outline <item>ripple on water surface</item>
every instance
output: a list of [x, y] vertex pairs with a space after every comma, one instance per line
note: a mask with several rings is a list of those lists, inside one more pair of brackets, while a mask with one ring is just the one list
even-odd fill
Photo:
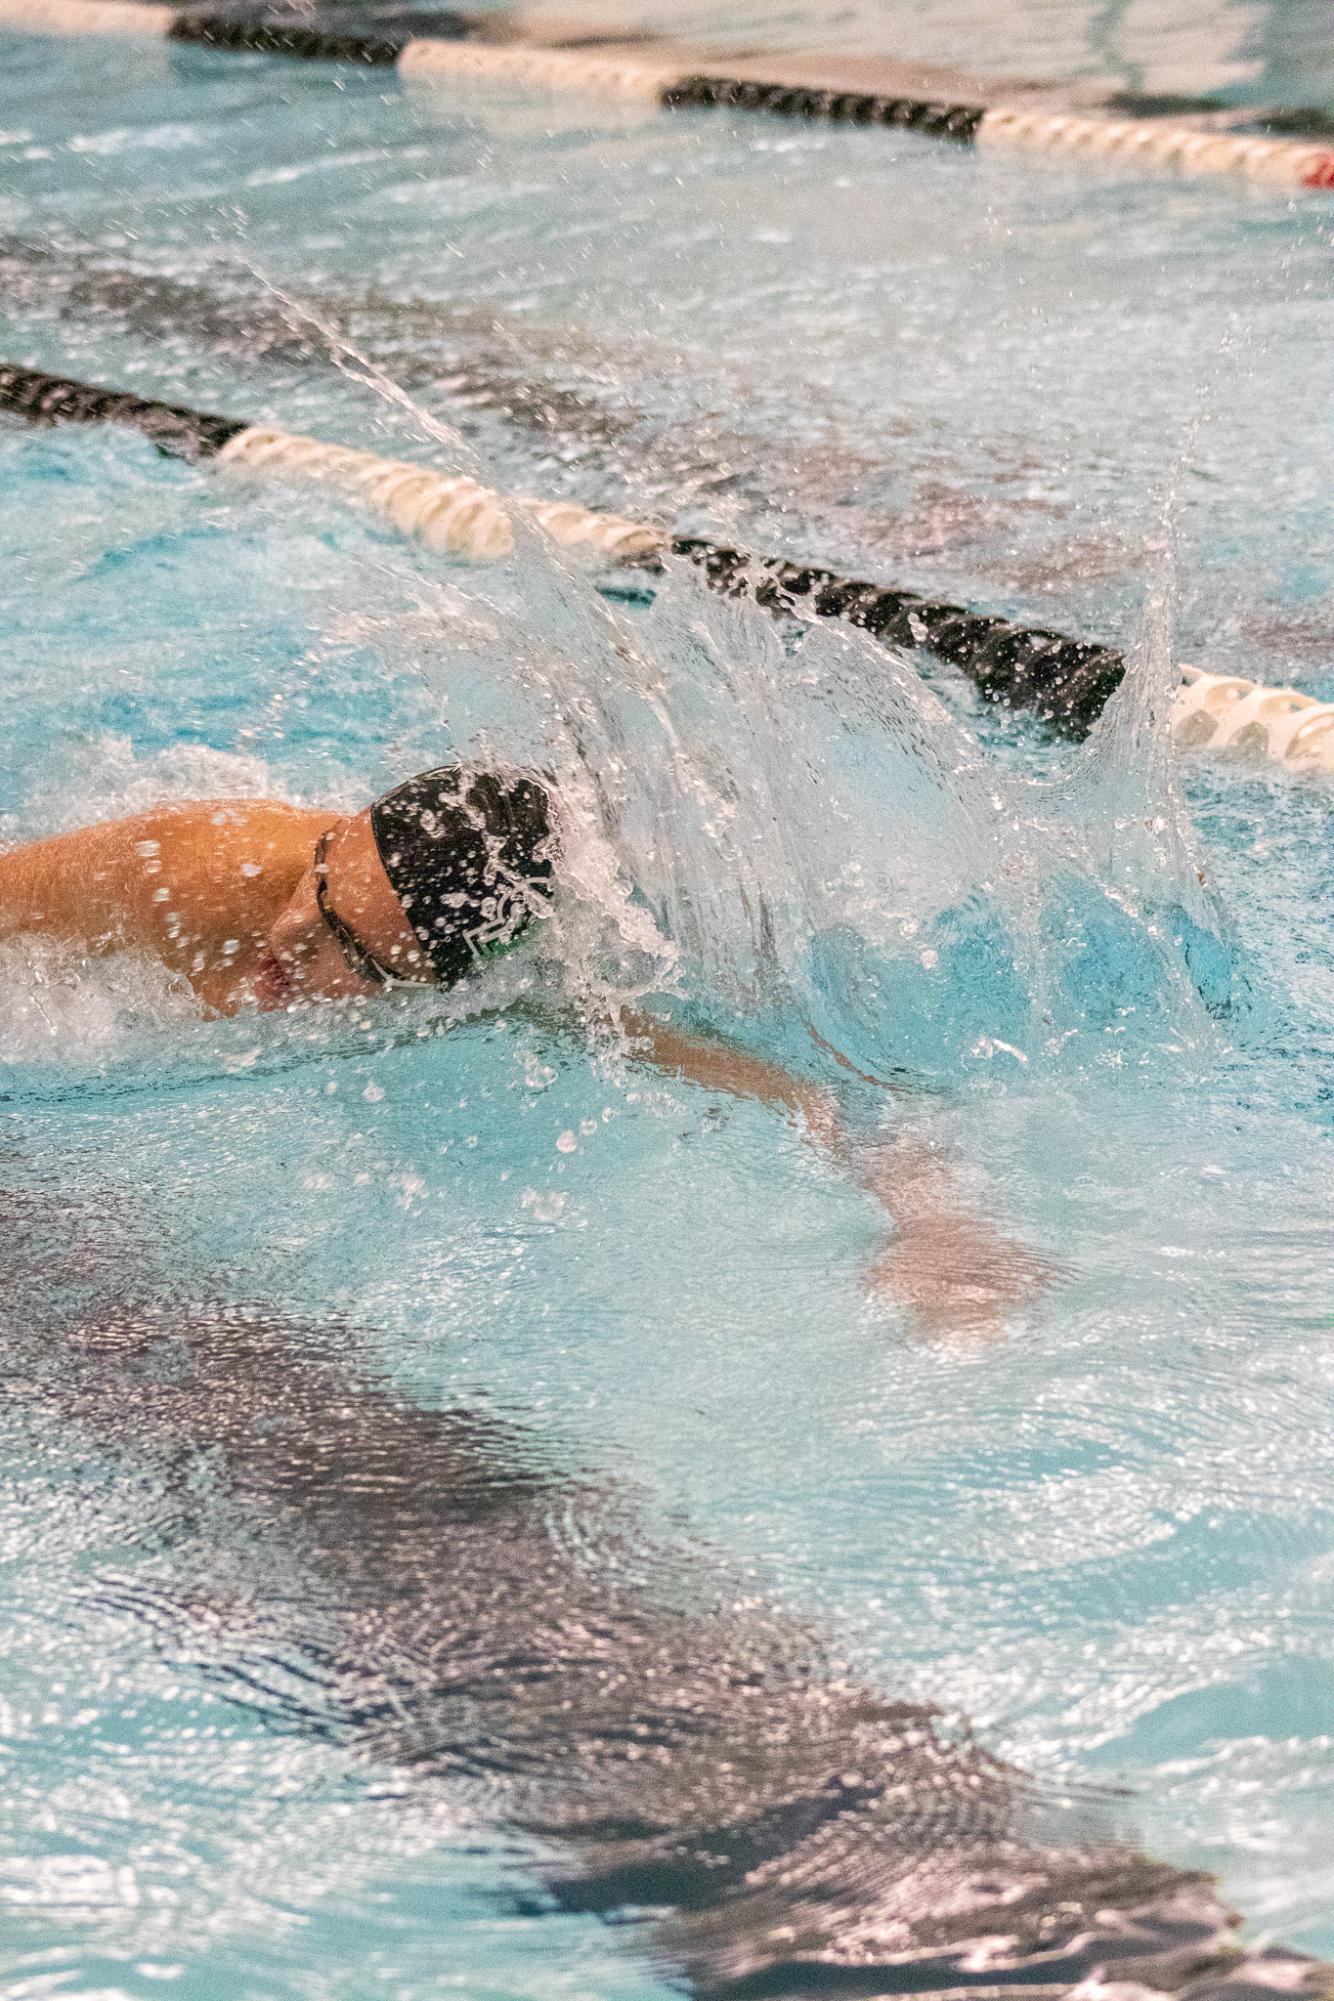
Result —
[[[1254, 1926], [1331, 1951], [1328, 1845], [1330, 949], [1326, 793], [1226, 767], [1189, 769], [1203, 866], [1229, 917], [1231, 997], [1196, 994], [1178, 917], [1160, 925], [1136, 830], [1160, 801], [1134, 760], [1062, 780], [1052, 748], [951, 698], [938, 713], [906, 664], [821, 644], [789, 647], [672, 577], [625, 629], [668, 690], [681, 744], [602, 688], [598, 740], [640, 752], [616, 803], [655, 917], [683, 943], [684, 996], [725, 1019], [753, 1002], [762, 945], [832, 1038], [934, 1078], [913, 1110], [956, 1161], [961, 1188], [1057, 1266], [1051, 1300], [998, 1343], [931, 1342], [864, 1286], [885, 1230], [873, 1204], [771, 1113], [649, 1078], [542, 1020], [431, 1015], [209, 1024], [149, 971], [6, 947], [2, 1130], [16, 1328], [38, 1350], [2, 1420], [12, 1480], [0, 1517], [13, 1599], [1, 1671], [5, 1817], [26, 1831], [0, 1867], [6, 1978], [127, 1992], [278, 1993], [439, 1992], [445, 1927], [471, 1993], [656, 1995], [656, 1975], [587, 1916], [541, 1908], [551, 1858], [531, 1830], [505, 1837], [481, 1675], [467, 1727], [422, 1723], [422, 1678], [483, 1660], [439, 1585], [460, 1494], [492, 1522], [495, 1599], [559, 1583], [580, 1634], [693, 1633], [716, 1586], [784, 1687], [807, 1618], [875, 1689], [963, 1712], [1044, 1789], [1126, 1782], [1097, 1812], [1175, 1864], [1217, 1867]], [[904, 139], [700, 120], [542, 119], [530, 103], [410, 110], [381, 80], [161, 51], [29, 43], [1, 84], [6, 351], [45, 365], [397, 451], [425, 449], [278, 310], [251, 265], [292, 284], [435, 407], [455, 394], [502, 482], [672, 516], [1112, 636], [1131, 631], [1177, 437], [1204, 408], [1181, 498], [1181, 648], [1204, 662], [1324, 690], [1326, 420], [1305, 396], [1324, 339], [1328, 221], [1219, 188], [1123, 182], [1049, 164], [969, 160]], [[329, 500], [254, 492], [117, 434], [3, 434], [10, 735], [0, 749], [0, 809], [11, 837], [172, 796], [273, 793], [346, 805], [482, 730], [536, 743], [564, 711], [532, 665], [578, 630], [536, 577], [445, 571]], [[468, 1414], [379, 1464], [354, 1428], [322, 1459], [265, 1447], [310, 1390], [297, 1365], [354, 1372], [329, 1412]], [[1165, 27], [1127, 21], [1115, 50], [1070, 6], [1039, 53], [1021, 9], [1006, 30], [1014, 59], [1164, 88]], [[1190, 60], [1200, 87], [1278, 92], [1302, 25], [1291, 9], [1258, 56], [1227, 7], [1202, 20]], [[923, 9], [911, 52], [971, 60], [997, 30]], [[350, 1710], [380, 1754], [404, 1715], [450, 1775], [433, 1788], [410, 1757], [348, 1755]], [[115, 1342], [114, 1299], [168, 1326], [143, 1381]], [[417, 1516], [404, 1578], [402, 1466], [445, 1514]], [[205, 1424], [188, 1397], [189, 1329], [212, 1361]], [[738, 888], [762, 890], [776, 924], [753, 931]], [[502, 1750], [550, 1757], [503, 1711]], [[566, 933], [600, 973], [607, 927]], [[470, 1473], [459, 1437], [509, 1441]], [[790, 1056], [775, 1008], [750, 1025]], [[243, 1358], [255, 1424], [234, 1419]], [[758, 839], [776, 799], [788, 844]], [[108, 1345], [58, 1346], [87, 1322]]]

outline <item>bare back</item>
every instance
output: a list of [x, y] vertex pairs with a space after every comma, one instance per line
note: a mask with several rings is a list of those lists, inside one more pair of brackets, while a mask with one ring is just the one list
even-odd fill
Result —
[[164, 806], [133, 817], [61, 834], [0, 853], [0, 938], [28, 932], [55, 936], [95, 955], [129, 949], [150, 952], [187, 979], [208, 1005], [225, 1007], [264, 954], [268, 932], [306, 870], [317, 835], [337, 816], [327, 810], [298, 808], [272, 801], [223, 800]]

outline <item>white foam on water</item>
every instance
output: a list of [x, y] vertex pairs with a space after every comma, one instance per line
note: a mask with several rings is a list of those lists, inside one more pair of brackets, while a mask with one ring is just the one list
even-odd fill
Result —
[[318, 801], [292, 783], [280, 768], [260, 755], [231, 752], [198, 743], [180, 742], [146, 754], [137, 751], [128, 735], [106, 733], [83, 741], [76, 783], [72, 784], [67, 748], [33, 764], [22, 812], [5, 816], [2, 832], [7, 841], [29, 840], [115, 818], [131, 816], [159, 805], [213, 798], [277, 799], [294, 804], [328, 804], [336, 811], [355, 811], [367, 801], [364, 782], [334, 772], [321, 782]]
[[201, 1007], [189, 987], [149, 955], [127, 953], [93, 959], [70, 946], [48, 938], [16, 937], [0, 943], [0, 1065], [58, 1062], [76, 1068], [95, 1065], [111, 1051], [120, 1056], [168, 1026], [202, 1018]]

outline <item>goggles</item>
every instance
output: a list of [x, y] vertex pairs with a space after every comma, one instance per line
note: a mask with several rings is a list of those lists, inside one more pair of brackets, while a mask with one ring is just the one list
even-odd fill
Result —
[[334, 829], [330, 828], [320, 836], [314, 851], [313, 866], [316, 882], [316, 900], [320, 916], [335, 939], [346, 964], [352, 972], [367, 983], [380, 987], [403, 985], [436, 985], [432, 978], [403, 973], [389, 969], [367, 949], [333, 908], [327, 889], [327, 850]]

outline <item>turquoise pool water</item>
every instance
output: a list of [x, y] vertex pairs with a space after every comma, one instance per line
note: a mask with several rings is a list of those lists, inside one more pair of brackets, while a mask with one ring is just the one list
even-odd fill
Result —
[[[1334, 1953], [1331, 1806], [1333, 954], [1328, 788], [1229, 763], [1162, 769], [1125, 713], [1086, 756], [976, 707], [944, 672], [817, 635], [802, 644], [669, 572], [652, 604], [615, 610], [632, 659], [618, 684], [600, 612], [532, 555], [503, 572], [442, 564], [339, 503], [161, 459], [131, 433], [0, 428], [3, 836], [13, 839], [166, 796], [267, 792], [345, 805], [478, 735], [537, 755], [585, 699], [593, 742], [625, 753], [607, 796], [627, 868], [671, 955], [593, 883], [539, 979], [549, 1012], [437, 1013], [204, 1023], [149, 970], [6, 947], [0, 1116], [11, 1255], [2, 1542], [9, 1609], [0, 1674], [0, 1981], [27, 1994], [650, 1996], [674, 1977], [649, 1928], [552, 1903], [542, 1838], [514, 1822], [465, 1729], [444, 1777], [324, 1722], [308, 1687], [348, 1595], [370, 1661], [407, 1642], [384, 1516], [349, 1501], [320, 1563], [285, 1525], [262, 1438], [309, 1393], [396, 1409], [474, 1414], [476, 1479], [532, 1477], [557, 1579], [669, 1571], [656, 1600], [682, 1618], [718, 1592], [767, 1620], [808, 1623], [854, 1680], [961, 1715], [1043, 1795], [1107, 1787], [1089, 1813], [1169, 1863], [1215, 1870], [1256, 1936]], [[411, 457], [440, 449], [345, 371], [262, 282], [280, 283], [467, 435], [496, 483], [649, 515], [1138, 645], [1134, 696], [1150, 697], [1168, 604], [1178, 656], [1329, 696], [1329, 205], [951, 153], [911, 139], [496, 97], [409, 103], [386, 78], [136, 46], [7, 38], [0, 87], [3, 356]], [[587, 995], [638, 982], [789, 1058], [798, 1009], [864, 1062], [923, 1080], [905, 1115], [948, 1154], [966, 1199], [1055, 1265], [1050, 1294], [992, 1341], [931, 1338], [865, 1283], [885, 1230], [873, 1203], [777, 1117], [628, 1067], [578, 1026]], [[131, 1393], [131, 1369], [68, 1330], [116, 1316], [218, 1329], [208, 1428]], [[740, 888], [767, 899], [778, 943], [767, 961], [750, 938]], [[541, 1754], [578, 1775], [581, 1743], [548, 1729]], [[1241, 8], [1218, 18], [1238, 47], [1269, 21]], [[1175, 586], [1160, 555], [1166, 495], [1177, 507]], [[1301, 53], [1300, 15], [1274, 13], [1272, 42]], [[242, 1451], [228, 1419], [243, 1374], [252, 1395]], [[870, 1134], [884, 1108], [848, 1091], [847, 1118]], [[1073, 7], [1059, 15], [1087, 67], [1095, 53]], [[449, 1522], [432, 1616], [448, 1622]], [[915, 54], [946, 30], [914, 13]], [[238, 1337], [237, 1308], [278, 1336]]]

